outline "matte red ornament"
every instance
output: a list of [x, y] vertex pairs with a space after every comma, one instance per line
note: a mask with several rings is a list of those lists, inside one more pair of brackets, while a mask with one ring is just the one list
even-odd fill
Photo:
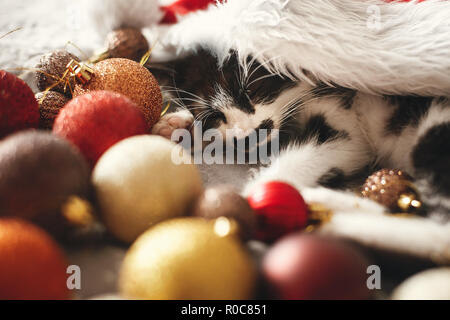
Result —
[[297, 230], [301, 230], [307, 225], [308, 217], [308, 208], [302, 196], [295, 188], [288, 184], [281, 182], [270, 182], [256, 188], [250, 195], [247, 200], [257, 215], [258, 223], [256, 235], [258, 240], [269, 242], [276, 240], [282, 236]]
[[61, 249], [55, 241], [44, 231], [40, 228], [24, 220], [16, 218], [0, 218], [0, 300], [65, 300], [71, 298], [71, 293], [67, 285], [67, 280], [70, 275], [66, 273], [68, 264]]
[[112, 146], [122, 140], [132, 136], [146, 134], [148, 126], [145, 121], [145, 117], [136, 104], [126, 97], [117, 93], [105, 91], [95, 91], [76, 98], [69, 102], [61, 111], [55, 121], [53, 129], [53, 133], [70, 141], [78, 147], [93, 168], [102, 154]]
[[360, 252], [348, 244], [334, 238], [318, 236], [307, 234], [296, 234], [285, 237], [271, 248], [263, 259], [262, 268], [264, 277], [267, 282], [271, 298], [287, 300], [352, 300], [371, 299], [371, 292], [367, 286], [367, 269], [370, 263]]
[[25, 82], [14, 75], [0, 69], [0, 139], [12, 133], [29, 128], [37, 128], [39, 124], [39, 117], [40, 119], [38, 104], [31, 89]]

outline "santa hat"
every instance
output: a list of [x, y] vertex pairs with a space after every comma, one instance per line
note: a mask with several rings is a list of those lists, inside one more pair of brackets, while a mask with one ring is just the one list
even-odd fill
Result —
[[274, 72], [305, 79], [305, 69], [322, 81], [369, 92], [400, 94], [411, 93], [423, 95], [450, 95], [450, 1], [431, 0], [420, 2], [388, 2], [376, 0], [229, 0], [225, 3], [210, 7], [207, 11], [192, 14], [171, 28], [167, 35], [161, 39], [167, 53], [181, 55], [196, 49], [198, 45], [214, 46], [221, 60], [226, 58], [230, 49], [234, 49], [244, 58], [248, 55], [254, 55], [261, 63], [269, 63]]

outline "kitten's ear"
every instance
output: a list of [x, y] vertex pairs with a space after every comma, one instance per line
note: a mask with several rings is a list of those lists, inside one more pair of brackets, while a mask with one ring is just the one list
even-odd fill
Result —
[[217, 58], [207, 50], [203, 49], [199, 49], [199, 50], [178, 59], [162, 63], [147, 63], [146, 67], [154, 74], [160, 84], [164, 86], [175, 86], [189, 91], [193, 89], [197, 90], [208, 83], [217, 82], [218, 68]]
[[174, 81], [175, 73], [176, 62], [174, 61], [169, 61], [171, 62], [161, 63], [148, 63], [145, 65], [149, 70], [155, 77], [160, 85], [161, 86], [172, 86]]

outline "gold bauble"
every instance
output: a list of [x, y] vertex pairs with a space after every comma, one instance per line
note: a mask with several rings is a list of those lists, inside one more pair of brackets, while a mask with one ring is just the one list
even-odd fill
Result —
[[145, 116], [147, 122], [150, 128], [159, 120], [162, 109], [162, 94], [158, 83], [154, 76], [144, 67], [138, 63], [129, 59], [117, 58], [102, 61], [94, 65], [92, 77], [86, 84], [77, 84], [74, 90], [74, 97], [82, 95], [88, 92], [100, 90], [112, 91], [126, 96], [138, 105]]
[[122, 267], [119, 281], [121, 292], [126, 298], [150, 300], [230, 300], [251, 299], [256, 276], [254, 265], [250, 257], [240, 242], [236, 233], [230, 232], [234, 229], [229, 227], [230, 233], [223, 232], [226, 228], [215, 226], [215, 222], [197, 218], [178, 218], [160, 224], [149, 230], [138, 239], [127, 254]]
[[[176, 164], [172, 158], [172, 153], [180, 154], [181, 147], [161, 137], [147, 135], [133, 137], [120, 142], [107, 151], [99, 160], [93, 172], [92, 179], [103, 220], [109, 231], [120, 240], [129, 243], [133, 242], [138, 236], [158, 222], [187, 214], [188, 209], [203, 190], [201, 176], [195, 165], [186, 163]], [[192, 160], [186, 153], [185, 162]]]

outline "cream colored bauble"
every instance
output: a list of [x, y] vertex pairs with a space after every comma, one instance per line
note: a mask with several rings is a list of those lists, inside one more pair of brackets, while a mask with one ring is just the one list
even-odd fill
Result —
[[256, 276], [253, 261], [239, 240], [237, 233], [233, 233], [224, 221], [212, 221], [199, 218], [178, 218], [159, 224], [145, 233], [136, 241], [127, 254], [122, 266], [119, 282], [122, 296], [132, 299], [155, 300], [232, 300], [251, 299]]
[[190, 206], [203, 190], [201, 177], [195, 165], [191, 163], [190, 155], [181, 152], [181, 147], [161, 137], [148, 135], [133, 137], [120, 142], [107, 151], [100, 159], [93, 172], [93, 183], [104, 222], [110, 232], [119, 239], [129, 244], [150, 227], [164, 220], [184, 215]]
[[450, 300], [450, 267], [443, 267], [424, 271], [413, 276], [408, 279], [395, 289], [391, 299], [398, 300]]

